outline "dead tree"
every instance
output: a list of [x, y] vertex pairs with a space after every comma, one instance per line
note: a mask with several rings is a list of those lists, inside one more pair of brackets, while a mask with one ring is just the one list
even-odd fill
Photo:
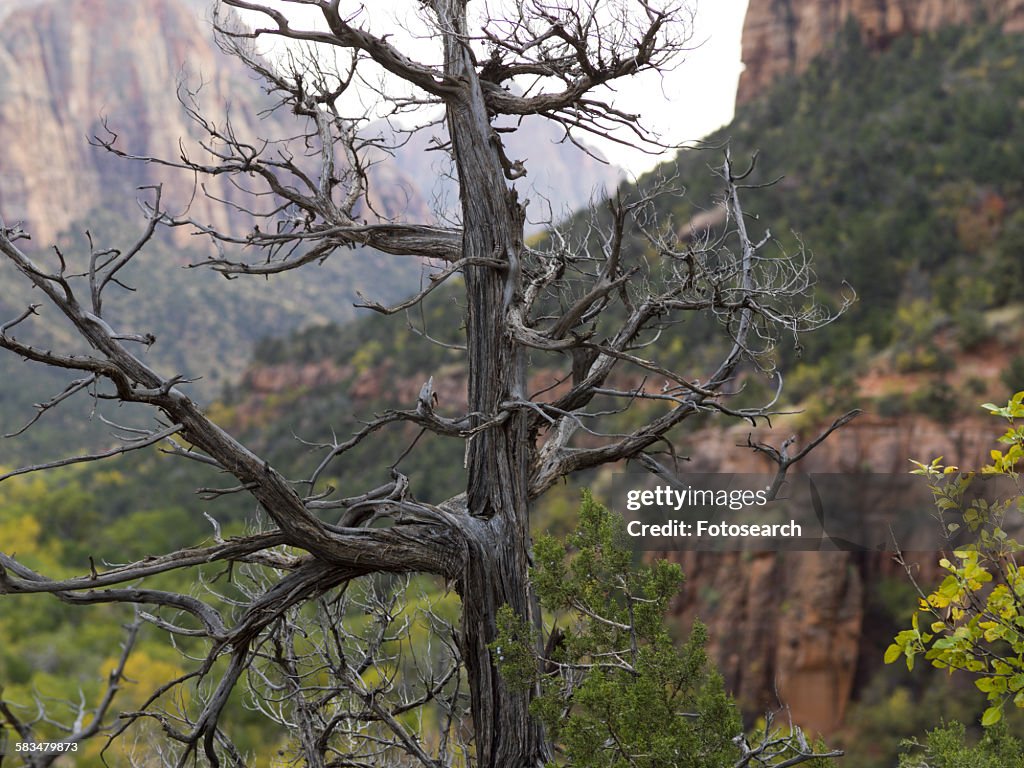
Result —
[[[712, 233], [683, 241], [655, 215], [657, 188], [610, 200], [585, 233], [553, 233], [542, 248], [523, 244], [524, 209], [513, 182], [529, 170], [529, 158], [507, 158], [497, 120], [540, 115], [561, 125], [569, 142], [596, 134], [647, 142], [639, 117], [614, 108], [609, 87], [641, 72], [667, 68], [685, 49], [690, 28], [688, 8], [671, 1], [517, 0], [499, 17], [473, 19], [464, 0], [428, 0], [411, 4], [431, 27], [438, 53], [436, 62], [415, 61], [374, 26], [365, 7], [333, 0], [288, 0], [273, 7], [249, 0], [222, 0], [222, 6], [261, 14], [255, 29], [238, 26], [222, 8], [214, 19], [222, 44], [261, 74], [282, 108], [296, 114], [298, 139], [249, 143], [184, 100], [206, 132], [205, 154], [158, 161], [206, 177], [224, 177], [255, 195], [251, 213], [267, 222], [249, 232], [227, 232], [165, 211], [153, 190], [144, 234], [128, 249], [91, 251], [84, 274], [76, 274], [62, 256], [30, 255], [19, 227], [0, 228], [0, 251], [90, 345], [88, 355], [38, 349], [14, 335], [36, 306], [0, 326], [0, 346], [27, 360], [80, 373], [70, 388], [41, 406], [40, 414], [78, 393], [151, 407], [157, 427], [127, 432], [118, 448], [24, 468], [1, 478], [160, 445], [176, 460], [191, 460], [232, 477], [233, 485], [215, 493], [249, 493], [270, 522], [261, 531], [55, 581], [0, 552], [0, 594], [48, 593], [69, 604], [123, 602], [140, 606], [140, 615], [170, 633], [207, 638], [207, 655], [179, 685], [214, 678], [198, 712], [176, 719], [153, 708], [134, 713], [119, 725], [150, 717], [178, 747], [177, 765], [201, 753], [214, 765], [242, 760], [218, 722], [229, 696], [243, 678], [268, 695], [301, 680], [293, 638], [304, 609], [312, 610], [330, 642], [332, 621], [343, 620], [325, 598], [359, 577], [375, 574], [431, 574], [453, 585], [461, 599], [461, 618], [450, 649], [467, 681], [475, 764], [485, 768], [540, 766], [551, 757], [551, 746], [529, 710], [531, 694], [504, 683], [490, 652], [498, 609], [507, 604], [529, 624], [540, 625], [529, 582], [531, 504], [570, 474], [624, 460], [663, 472], [675, 428], [703, 412], [753, 420], [770, 415], [773, 404], [739, 410], [729, 405], [742, 363], [764, 364], [776, 338], [818, 328], [833, 317], [807, 299], [814, 277], [805, 254], [779, 255], [768, 237], [757, 243], [748, 235], [740, 197], [748, 172], [737, 172], [727, 154], [720, 167], [726, 223]], [[112, 328], [104, 315], [106, 292], [161, 226], [186, 226], [208, 235], [217, 251], [204, 265], [229, 277], [274, 274], [343, 254], [354, 245], [428, 261], [436, 272], [425, 291], [396, 307], [367, 304], [385, 315], [409, 308], [454, 275], [463, 279], [468, 407], [463, 413], [442, 414], [428, 379], [415, 403], [380, 415], [347, 441], [331, 443], [301, 482], [284, 474], [214, 423], [189, 395], [186, 381], [147, 366], [135, 345], [153, 342], [143, 329]], [[441, 106], [460, 192], [461, 220], [451, 225], [383, 220], [367, 204], [368, 166], [381, 149], [360, 133], [360, 116], [345, 115], [346, 97], [369, 67], [407, 89], [389, 99], [394, 108]], [[384, 487], [331, 489], [319, 481], [355, 446], [394, 423], [465, 440], [465, 493], [438, 505], [422, 503], [397, 470]], [[244, 600], [233, 603], [147, 588], [151, 576], [215, 563], [263, 569]], [[720, 360], [703, 370], [674, 371], [657, 360], [659, 345], [692, 312], [715, 316], [725, 342]], [[449, 758], [425, 747], [372, 692], [347, 714], [383, 723], [394, 745], [414, 764], [443, 765]], [[329, 757], [328, 740], [340, 727], [309, 719], [309, 697], [297, 697], [304, 720], [278, 719], [298, 729], [307, 765], [353, 764]], [[272, 66], [255, 54], [250, 42], [271, 36], [309, 44], [310, 55]], [[529, 389], [531, 365], [562, 369], [561, 386], [537, 394]], [[643, 423], [624, 434], [607, 433], [602, 416], [637, 408]], [[316, 28], [299, 27], [281, 7], [314, 8], [323, 18]], [[435, 700], [458, 673], [431, 676]], [[109, 151], [131, 157], [112, 135], [97, 140]], [[335, 71], [323, 65], [326, 54], [342, 54], [346, 65]], [[277, 655], [279, 678], [264, 669]], [[341, 643], [323, 651], [335, 660]], [[338, 680], [350, 668], [334, 664]], [[624, 247], [640, 237], [643, 249]]]

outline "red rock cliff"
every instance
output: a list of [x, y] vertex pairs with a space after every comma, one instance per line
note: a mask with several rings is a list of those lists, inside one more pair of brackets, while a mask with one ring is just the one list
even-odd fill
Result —
[[1002, 22], [1008, 32], [1024, 32], [1024, 0], [750, 0], [742, 34], [742, 59], [745, 65], [738, 87], [737, 103], [742, 104], [754, 98], [777, 78], [791, 72], [800, 72], [817, 56], [829, 47], [848, 18], [853, 17], [859, 24], [868, 44], [883, 47], [895, 37], [930, 30], [949, 25], [969, 23], [979, 15]]
[[[735, 553], [684, 552], [676, 556], [688, 578], [676, 608], [685, 629], [698, 617], [709, 627], [710, 651], [742, 707], [749, 713], [768, 711], [784, 701], [795, 722], [815, 733], [832, 734], [841, 726], [858, 678], [881, 666], [882, 651], [866, 617], [866, 598], [884, 578], [904, 576], [889, 554], [835, 552]], [[944, 456], [946, 462], [971, 467], [983, 464], [1001, 425], [986, 417], [964, 418], [941, 424], [911, 415], [894, 421], [866, 415], [839, 431], [807, 457], [801, 471], [903, 473], [909, 466], [908, 457], [929, 458]], [[772, 468], [753, 454], [735, 449], [746, 441], [749, 429], [739, 425], [731, 430], [699, 436], [694, 442], [702, 447], [689, 468], [693, 471], [766, 472]], [[934, 579], [935, 555], [929, 554], [920, 559], [922, 584]], [[778, 443], [778, 435], [754, 431], [754, 442]]]

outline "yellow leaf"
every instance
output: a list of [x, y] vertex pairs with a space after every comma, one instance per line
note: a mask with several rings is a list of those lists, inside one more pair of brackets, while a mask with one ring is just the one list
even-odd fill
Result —
[[1002, 718], [1002, 712], [1001, 707], [993, 706], [986, 709], [981, 719], [982, 726], [987, 727], [991, 726], [999, 722]]
[[903, 653], [902, 649], [897, 644], [891, 644], [887, 649], [884, 656], [884, 663], [889, 664], [895, 662]]

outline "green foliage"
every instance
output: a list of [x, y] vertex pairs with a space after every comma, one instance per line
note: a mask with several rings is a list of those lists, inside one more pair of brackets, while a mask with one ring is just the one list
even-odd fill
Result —
[[670, 601], [677, 593], [682, 576], [678, 566], [661, 561], [634, 567], [631, 553], [623, 545], [624, 523], [596, 502], [585, 493], [577, 530], [565, 545], [550, 537], [540, 537], [535, 546], [534, 586], [543, 606], [560, 618], [565, 639], [544, 663], [548, 669], [540, 676], [532, 636], [524, 626], [506, 618], [494, 647], [502, 649], [499, 664], [502, 674], [525, 683], [539, 683], [541, 693], [531, 705], [561, 748], [565, 763], [592, 766], [652, 766], [682, 764], [710, 768], [732, 763], [739, 752], [732, 740], [741, 730], [738, 714], [723, 690], [721, 678], [710, 667], [705, 653], [706, 631], [699, 623], [681, 646], [677, 647], [663, 620]]
[[935, 338], [939, 319], [935, 310], [929, 302], [919, 299], [898, 308], [893, 326], [893, 337], [895, 341], [893, 348], [895, 367], [898, 372], [938, 371], [947, 370], [952, 362], [936, 345]]
[[976, 721], [981, 710], [970, 705], [978, 700], [959, 681], [938, 670], [921, 667], [909, 672], [898, 665], [880, 668], [859, 696], [845, 719], [845, 725], [839, 744], [847, 747], [848, 753], [842, 764], [843, 768], [890, 768], [896, 764], [899, 755], [906, 750], [907, 739], [923, 734], [937, 723], [956, 720], [966, 722]]
[[900, 756], [899, 768], [1024, 768], [1024, 743], [1010, 735], [1003, 724], [987, 729], [978, 744], [968, 744], [963, 724], [954, 722], [928, 732], [925, 743], [908, 742], [906, 746], [909, 751]]
[[1017, 391], [1020, 387], [1024, 386], [1024, 355], [1018, 354], [1013, 357], [1006, 368], [1003, 372], [1001, 378], [1003, 383], [1012, 391]]
[[759, 754], [759, 765], [823, 765], [797, 729], [781, 731], [768, 720], [763, 729], [752, 734], [755, 749], [742, 735], [740, 716], [706, 655], [707, 631], [696, 622], [688, 638], [679, 644], [669, 631], [664, 618], [683, 577], [678, 565], [661, 560], [635, 565], [633, 555], [624, 545], [625, 523], [584, 492], [577, 529], [564, 544], [549, 536], [540, 536], [535, 545], [534, 587], [543, 607], [556, 617], [559, 627], [552, 630], [545, 653], [538, 658], [539, 636], [508, 607], [499, 614], [497, 640], [490, 646], [502, 675], [511, 684], [537, 691], [530, 708], [541, 719], [559, 751], [557, 764], [609, 768], [651, 768], [670, 765], [710, 768], [736, 764], [744, 755]]
[[490, 647], [505, 680], [516, 689], [526, 690], [535, 684], [538, 676], [538, 666], [537, 659], [531, 648], [533, 633], [529, 625], [518, 616], [510, 606], [504, 605], [499, 610], [497, 616], [497, 638]]
[[959, 409], [959, 400], [956, 392], [950, 384], [941, 380], [931, 380], [910, 395], [908, 399], [908, 405], [910, 410], [929, 417], [940, 422], [946, 421], [956, 415]]
[[1006, 448], [991, 450], [991, 463], [981, 468], [982, 475], [998, 475], [1012, 482], [1015, 491], [1003, 499], [991, 500], [967, 494], [975, 475], [941, 463], [941, 457], [928, 463], [916, 462], [914, 473], [928, 477], [939, 518], [945, 530], [954, 535], [965, 526], [972, 539], [938, 562], [947, 575], [935, 590], [921, 596], [918, 610], [912, 615], [911, 628], [899, 632], [885, 653], [886, 664], [904, 658], [909, 670], [919, 655], [938, 668], [966, 672], [974, 677], [975, 686], [986, 695], [989, 705], [981, 717], [982, 726], [992, 726], [1002, 720], [1004, 706], [1011, 701], [1017, 708], [1024, 708], [1024, 571], [1015, 560], [1024, 547], [1010, 534], [1017, 521], [1007, 518], [1024, 510], [1018, 466], [1024, 454], [1024, 390], [1015, 394], [1004, 408], [987, 402], [983, 408], [1007, 421], [1008, 429], [998, 440]]
[[[758, 179], [784, 178], [777, 189], [747, 195], [747, 204], [767, 223], [783, 248], [792, 251], [801, 241], [813, 246], [816, 272], [825, 277], [820, 298], [828, 302], [840, 277], [854, 286], [861, 299], [836, 325], [801, 340], [802, 350], [781, 350], [788, 385], [796, 382], [804, 365], [843, 370], [842, 360], [860, 336], [867, 334], [875, 352], [896, 347], [897, 364], [908, 371], [942, 371], [951, 363], [934, 342], [934, 334], [951, 322], [964, 349], [977, 344], [988, 334], [981, 321], [985, 310], [1024, 298], [1024, 186], [1024, 121], [1017, 106], [1024, 87], [1024, 36], [1004, 34], [997, 26], [974, 26], [900, 38], [880, 53], [866, 49], [855, 26], [845, 32], [829, 56], [814, 62], [802, 77], [784, 79], [760, 98], [739, 108], [734, 122], [709, 138], [711, 147], [728, 140], [735, 157], [759, 149]], [[704, 151], [681, 152], [673, 170], [687, 183], [688, 197], [675, 202], [671, 212], [679, 222], [694, 216], [710, 188], [701, 171], [714, 160]], [[814, 390], [788, 391], [796, 403]], [[752, 223], [755, 240], [762, 224]]]

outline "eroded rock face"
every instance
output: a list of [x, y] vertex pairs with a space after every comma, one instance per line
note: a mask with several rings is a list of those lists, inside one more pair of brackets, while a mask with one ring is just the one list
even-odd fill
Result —
[[[256, 105], [244, 98], [255, 90], [239, 66], [228, 66], [191, 10], [172, 0], [155, 0], [145, 3], [125, 3], [118, 0], [71, 0], [65, 3], [42, 3], [13, 10], [0, 28], [0, 159], [0, 203], [8, 220], [25, 219], [36, 241], [49, 242], [63, 228], [104, 200], [134, 200], [139, 186], [172, 180], [167, 190], [168, 204], [182, 206], [192, 183], [149, 165], [121, 161], [88, 145], [88, 137], [107, 135], [102, 119], [122, 137], [122, 147], [135, 154], [167, 155], [175, 150], [180, 137], [197, 138], [196, 128], [188, 121], [178, 101], [175, 88], [187, 60], [190, 74], [206, 78], [200, 104], [211, 108], [220, 106], [234, 92], [240, 95], [232, 118], [247, 135], [254, 126]], [[192, 212], [221, 226], [226, 223], [223, 208], [197, 198]]]
[[[243, 63], [219, 50], [198, 4], [174, 0], [128, 3], [118, 0], [69, 0], [12, 7], [0, 28], [0, 174], [0, 209], [9, 221], [24, 220], [36, 241], [49, 242], [64, 228], [101, 207], [132, 214], [137, 196], [152, 200], [152, 192], [139, 192], [137, 188], [164, 183], [164, 207], [179, 216], [187, 209], [191, 218], [219, 229], [244, 233], [256, 221], [243, 211], [254, 208], [253, 198], [229, 183], [207, 180], [210, 198], [197, 188], [192, 174], [154, 165], [120, 159], [88, 144], [91, 137], [107, 138], [117, 132], [119, 148], [131, 154], [177, 160], [181, 146], [195, 162], [214, 163], [198, 143], [210, 141], [209, 132], [190, 118], [178, 95], [223, 131], [229, 121], [235, 135], [259, 148], [265, 138], [275, 142], [264, 153], [272, 158], [281, 150], [301, 159], [306, 150], [292, 139], [304, 130], [289, 113], [259, 114], [273, 103]], [[371, 198], [373, 209], [385, 215], [429, 218], [429, 206], [413, 182], [392, 165], [375, 168]], [[178, 230], [183, 241], [190, 235]]]
[[778, 709], [781, 701], [792, 710], [794, 721], [813, 732], [832, 733], [841, 723], [852, 692], [856, 672], [863, 619], [864, 579], [850, 552], [750, 553], [704, 553], [684, 552], [681, 563], [688, 577], [682, 598], [685, 608], [681, 615], [687, 626], [696, 617], [708, 624], [712, 643], [710, 650], [730, 688], [743, 710], [756, 714]]
[[[275, 103], [243, 63], [219, 50], [212, 37], [207, 0], [31, 0], [4, 0], [0, 5], [0, 192], [0, 210], [9, 222], [24, 220], [36, 243], [46, 245], [68, 226], [101, 207], [136, 216], [137, 187], [164, 183], [164, 206], [179, 216], [187, 206], [192, 219], [244, 235], [256, 221], [243, 210], [260, 204], [231, 184], [207, 180], [207, 190], [228, 204], [204, 196], [191, 173], [119, 159], [88, 144], [90, 137], [110, 138], [107, 127], [119, 135], [118, 147], [131, 154], [178, 160], [179, 143], [194, 161], [214, 163], [198, 144], [210, 141], [209, 133], [189, 118], [178, 97], [181, 85], [194, 92], [197, 110], [223, 130], [227, 114], [235, 135], [259, 148], [265, 138], [277, 142], [264, 153], [273, 158], [280, 150], [311, 166], [316, 158], [303, 161], [309, 150], [297, 137], [306, 129], [285, 109], [263, 117], [260, 113]], [[539, 119], [510, 139], [509, 152], [524, 152], [537, 194], [525, 182], [520, 185], [524, 196], [547, 196], [555, 213], [585, 203], [596, 188], [615, 188], [621, 171], [595, 161], [565, 142], [556, 127]], [[421, 221], [433, 219], [437, 172], [430, 167], [438, 153], [424, 153], [428, 136], [418, 137], [394, 158], [381, 151], [370, 173], [369, 202], [361, 216]], [[450, 191], [449, 210], [458, 207], [457, 191]], [[389, 131], [370, 124], [368, 136]], [[190, 237], [184, 229], [176, 230], [183, 244]], [[254, 180], [253, 189], [264, 189]]]
[[[696, 617], [709, 626], [710, 652], [742, 708], [752, 715], [787, 705], [795, 722], [813, 732], [829, 734], [839, 729], [857, 684], [881, 665], [884, 648], [876, 648], [868, 613], [869, 596], [884, 578], [902, 577], [902, 570], [887, 553], [832, 552], [777, 553], [680, 553], [675, 556], [687, 577], [677, 605], [681, 628], [688, 628]], [[895, 420], [863, 416], [838, 432], [806, 458], [802, 471], [902, 473], [909, 469], [908, 456], [925, 460], [944, 455], [944, 462], [969, 467], [984, 464], [1000, 426], [991, 419], [963, 419], [941, 424], [914, 415]], [[694, 437], [695, 452], [687, 470], [759, 473], [771, 468], [755, 455], [735, 448], [746, 441], [750, 428], [738, 427], [718, 433], [709, 432]], [[917, 576], [925, 585], [937, 579], [936, 557], [930, 554], [913, 558], [921, 566]], [[774, 435], [758, 430], [750, 436], [754, 442], [780, 443], [788, 434], [778, 429]]]
[[895, 37], [973, 21], [981, 15], [988, 19], [1001, 21], [1008, 32], [1024, 32], [1024, 0], [750, 0], [742, 35], [742, 57], [745, 67], [738, 84], [737, 103], [742, 104], [755, 97], [780, 76], [803, 71], [809, 62], [831, 45], [847, 20], [851, 17], [857, 21], [868, 44], [882, 48]]

